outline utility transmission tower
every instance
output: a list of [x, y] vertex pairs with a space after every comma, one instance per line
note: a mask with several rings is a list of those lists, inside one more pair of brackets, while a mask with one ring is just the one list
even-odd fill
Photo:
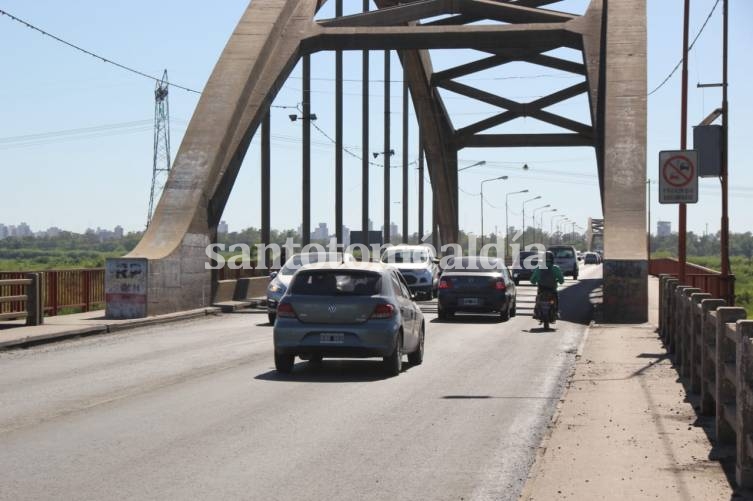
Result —
[[167, 179], [171, 167], [169, 103], [168, 96], [169, 91], [168, 74], [165, 69], [162, 79], [156, 84], [155, 91], [154, 134], [153, 173], [147, 223], [148, 228], [153, 214], [155, 202], [159, 197]]

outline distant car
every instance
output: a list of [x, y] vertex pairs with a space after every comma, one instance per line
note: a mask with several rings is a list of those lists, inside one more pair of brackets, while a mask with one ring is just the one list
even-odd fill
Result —
[[554, 264], [557, 265], [565, 276], [571, 276], [575, 279], [577, 279], [579, 274], [579, 269], [576, 251], [575, 247], [568, 245], [552, 245], [547, 250], [552, 252], [554, 256]]
[[443, 320], [450, 318], [458, 311], [477, 313], [498, 313], [503, 321], [508, 319], [516, 314], [516, 287], [510, 272], [504, 265], [503, 261], [495, 258], [477, 257], [450, 258], [440, 278], [438, 297], [438, 317]]
[[585, 252], [584, 263], [587, 264], [598, 264], [599, 262], [599, 255], [593, 252], [587, 252], [586, 254]]
[[520, 280], [530, 280], [533, 272], [538, 266], [539, 258], [540, 258], [539, 253], [531, 251], [522, 251], [515, 257], [512, 268], [512, 275], [515, 285], [519, 285]]
[[421, 245], [398, 245], [387, 249], [381, 256], [381, 262], [390, 264], [399, 270], [408, 285], [410, 291], [415, 294], [421, 299], [431, 299], [436, 295], [439, 279], [438, 261], [435, 256], [432, 248]]
[[296, 356], [317, 363], [325, 357], [348, 358], [382, 357], [388, 374], [396, 375], [401, 372], [403, 355], [407, 353], [410, 364], [419, 365], [423, 361], [425, 329], [423, 314], [416, 304], [399, 272], [390, 266], [379, 263], [344, 263], [339, 265], [318, 264], [304, 267], [294, 275], [287, 293], [278, 306], [273, 338], [275, 366], [278, 372], [291, 373]]
[[295, 254], [286, 261], [279, 272], [272, 272], [270, 275], [270, 282], [267, 288], [267, 310], [269, 323], [274, 324], [276, 319], [276, 312], [279, 302], [287, 290], [291, 280], [295, 273], [304, 265], [325, 262], [335, 263], [340, 262], [355, 262], [355, 258], [349, 253], [327, 253], [312, 252]]

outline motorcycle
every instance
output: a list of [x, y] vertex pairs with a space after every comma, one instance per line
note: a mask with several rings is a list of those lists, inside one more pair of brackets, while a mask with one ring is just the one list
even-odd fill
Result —
[[545, 331], [549, 329], [551, 324], [556, 323], [557, 313], [557, 307], [555, 294], [549, 290], [544, 289], [537, 292], [536, 301], [534, 309], [534, 318], [539, 320], [543, 323]]

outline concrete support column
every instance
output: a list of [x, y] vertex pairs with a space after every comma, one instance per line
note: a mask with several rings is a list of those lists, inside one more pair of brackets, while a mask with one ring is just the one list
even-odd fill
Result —
[[688, 378], [690, 371], [690, 352], [693, 339], [692, 321], [693, 309], [693, 304], [690, 297], [694, 294], [702, 292], [699, 288], [688, 288], [683, 291], [682, 302], [683, 311], [682, 318], [682, 339], [680, 349], [678, 350], [676, 359], [679, 364], [679, 374]]
[[618, 323], [640, 323], [648, 321], [648, 257], [645, 243], [646, 227], [645, 181], [646, 177], [646, 115], [647, 111], [646, 84], [646, 0], [621, 0], [607, 3], [605, 47], [601, 59], [603, 75], [603, 149], [602, 168], [604, 176], [603, 193], [603, 207], [605, 220], [604, 239], [604, 315], [606, 321]]
[[718, 308], [726, 305], [725, 301], [717, 299], [708, 299], [701, 302], [702, 314], [701, 373], [701, 390], [700, 407], [699, 414], [707, 416], [714, 415], [715, 411], [715, 382], [716, 374], [714, 361], [711, 359], [710, 346], [715, 346], [716, 338], [716, 322], [715, 313]]
[[[728, 404], [734, 403], [736, 396], [736, 385], [727, 378], [727, 364], [734, 363], [736, 356], [736, 343], [727, 336], [728, 325], [747, 318], [745, 309], [737, 307], [722, 307], [717, 309], [716, 350], [716, 381], [715, 424], [716, 438], [719, 443], [735, 443], [735, 429], [729, 422], [736, 420], [736, 415], [732, 413]], [[736, 330], [736, 325], [730, 326]]]
[[701, 308], [701, 302], [707, 299], [712, 299], [711, 295], [707, 293], [696, 293], [691, 296], [692, 309], [690, 335], [689, 374], [691, 391], [695, 393], [700, 393], [701, 381], [701, 375], [700, 371], [702, 360], [702, 352], [701, 348], [702, 338], [703, 312]]
[[746, 320], [737, 322], [738, 347], [736, 353], [736, 377], [737, 383], [736, 406], [738, 429], [736, 440], [737, 461], [736, 468], [736, 480], [739, 487], [748, 488], [753, 487], [753, 459], [750, 455], [747, 445], [749, 437], [753, 436], [753, 388], [751, 384], [753, 380], [753, 320]]

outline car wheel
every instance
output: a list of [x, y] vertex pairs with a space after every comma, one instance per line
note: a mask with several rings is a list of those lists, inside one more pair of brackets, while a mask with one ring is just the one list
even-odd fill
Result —
[[295, 356], [293, 355], [275, 353], [274, 357], [275, 359], [275, 367], [278, 372], [285, 374], [291, 373], [294, 365], [294, 360]]
[[578, 275], [577, 273], [573, 275], [573, 280], [578, 280]]
[[274, 325], [276, 318], [276, 314], [274, 313], [268, 313], [268, 319], [270, 324]]
[[447, 315], [446, 311], [443, 307], [439, 306], [438, 309], [438, 318], [441, 320], [445, 320], [448, 318]]
[[513, 302], [513, 305], [511, 309], [510, 314], [511, 317], [515, 317], [517, 313], [517, 302], [515, 299]]
[[510, 319], [511, 313], [511, 304], [508, 300], [507, 306], [505, 309], [500, 312], [500, 318], [502, 322], [507, 321]]
[[425, 333], [425, 329], [423, 323], [420, 329], [418, 346], [416, 350], [412, 353], [408, 354], [408, 360], [410, 364], [415, 365], [420, 365], [423, 360], [424, 351]]
[[519, 279], [515, 279], [514, 282], [515, 285], [518, 286], [520, 282], [520, 280]]
[[383, 358], [384, 365], [387, 372], [389, 376], [395, 376], [399, 375], [402, 369], [402, 334], [398, 336], [396, 345], [394, 350], [392, 354], [388, 356]]

